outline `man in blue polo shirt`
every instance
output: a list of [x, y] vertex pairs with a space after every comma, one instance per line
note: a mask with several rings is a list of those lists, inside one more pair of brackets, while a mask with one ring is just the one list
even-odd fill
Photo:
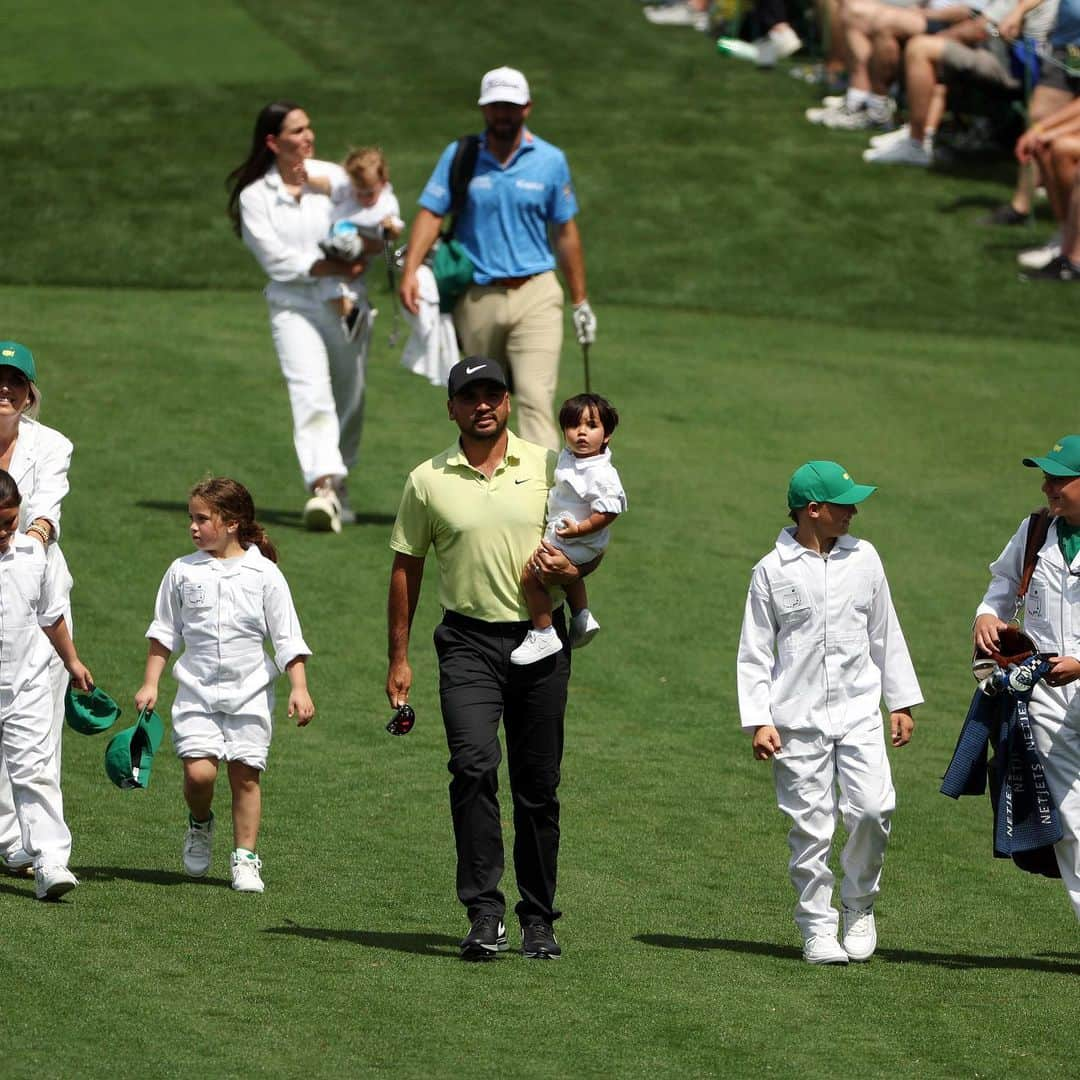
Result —
[[[522, 72], [504, 66], [483, 75], [479, 101], [485, 123], [476, 164], [463, 207], [458, 215], [454, 233], [474, 265], [473, 283], [456, 305], [454, 319], [465, 355], [482, 355], [499, 361], [510, 370], [522, 438], [554, 450], [563, 442], [552, 417], [563, 331], [563, 293], [554, 272], [557, 259], [571, 296], [576, 339], [583, 345], [595, 341], [596, 319], [587, 300], [583, 251], [575, 219], [578, 208], [565, 155], [561, 150], [533, 134], [524, 124], [532, 109], [528, 84]], [[414, 221], [400, 285], [401, 301], [407, 310], [418, 314], [417, 270], [432, 248], [451, 205], [450, 172], [457, 141], [446, 147], [419, 200], [420, 209]]]

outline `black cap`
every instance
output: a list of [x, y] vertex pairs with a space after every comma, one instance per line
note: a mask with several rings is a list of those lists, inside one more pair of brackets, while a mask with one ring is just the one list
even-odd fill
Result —
[[508, 385], [503, 370], [499, 364], [488, 358], [480, 356], [472, 356], [459, 361], [451, 370], [448, 377], [448, 396], [452, 398], [470, 384], [481, 381], [492, 382], [506, 389]]

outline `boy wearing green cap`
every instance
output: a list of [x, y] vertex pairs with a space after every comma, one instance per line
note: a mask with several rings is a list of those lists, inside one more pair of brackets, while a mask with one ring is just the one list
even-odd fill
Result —
[[[817, 965], [869, 960], [877, 945], [873, 906], [878, 893], [895, 798], [879, 710], [883, 698], [890, 712], [891, 741], [896, 748], [908, 744], [914, 727], [911, 710], [923, 700], [891, 598], [881, 561], [872, 545], [848, 533], [857, 506], [877, 488], [855, 483], [843, 467], [831, 461], [810, 461], [792, 474], [787, 501], [794, 526], [782, 529], [773, 549], [753, 567], [738, 652], [737, 681], [742, 728], [753, 733], [753, 752], [758, 761], [772, 759], [778, 805], [791, 820], [789, 870], [797, 895], [794, 919], [804, 937], [804, 959]], [[838, 939], [838, 915], [832, 903], [834, 877], [828, 864], [834, 829], [841, 814], [848, 837], [841, 856], [844, 941]]]
[[[1025, 631], [1043, 652], [1052, 653], [1052, 670], [1036, 685], [1029, 703], [1029, 717], [1036, 747], [1045, 772], [1046, 784], [1057, 806], [1064, 834], [1054, 848], [1062, 880], [1076, 914], [1080, 919], [1080, 692], [1080, 499], [1080, 433], [1062, 437], [1045, 456], [1022, 459], [1025, 466], [1043, 470], [1042, 488], [1052, 518], [1023, 602]], [[1022, 574], [1029, 525], [1026, 517], [997, 559], [990, 565], [991, 581], [976, 614], [973, 632], [975, 645], [985, 651], [997, 646], [999, 632], [1019, 615], [1017, 595]]]

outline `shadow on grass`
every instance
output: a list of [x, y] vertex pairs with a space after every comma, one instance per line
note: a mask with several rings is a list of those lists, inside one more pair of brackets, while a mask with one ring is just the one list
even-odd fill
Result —
[[382, 949], [457, 960], [459, 954], [459, 939], [451, 936], [422, 933], [402, 933], [356, 930], [338, 930], [289, 924], [284, 926], [265, 928], [263, 933], [294, 936], [323, 941], [341, 941], [369, 948]]
[[[1006, 957], [948, 953], [937, 953], [915, 950], [879, 948], [874, 957], [897, 963], [911, 963], [958, 969], [994, 969], [1040, 971], [1055, 974], [1080, 975], [1080, 954], [1046, 953], [1033, 957]], [[702, 951], [719, 950], [771, 956], [802, 961], [801, 949], [793, 947], [735, 939], [713, 938], [697, 938], [659, 934], [635, 935], [635, 940], [654, 947]]]
[[[257, 507], [256, 516], [261, 524], [303, 530], [303, 525], [300, 510], [285, 510]], [[137, 500], [135, 505], [141, 508], [171, 513], [187, 518], [188, 506], [186, 502], [159, 500]], [[357, 512], [356, 525], [393, 525], [396, 519], [394, 514]]]
[[176, 871], [123, 867], [101, 866], [85, 866], [72, 868], [81, 881], [99, 881], [128, 880], [141, 883], [168, 886], [185, 885], [231, 887], [231, 883], [228, 879], [217, 877], [194, 878]]

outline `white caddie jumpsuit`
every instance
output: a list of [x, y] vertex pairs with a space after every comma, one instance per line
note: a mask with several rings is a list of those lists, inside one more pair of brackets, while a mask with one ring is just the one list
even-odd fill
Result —
[[[1029, 704], [1029, 714], [1038, 752], [1043, 763], [1047, 784], [1058, 808], [1064, 832], [1054, 851], [1075, 914], [1080, 920], [1080, 681], [1063, 686], [1050, 686], [1041, 680], [1036, 686]], [[1080, 556], [1068, 566], [1059, 547], [1056, 521], [1052, 523], [1040, 552], [1025, 601], [1024, 628], [1042, 651], [1080, 659]], [[1007, 621], [1013, 618], [1027, 535], [1026, 518], [997, 559], [990, 566], [991, 582], [975, 615], [991, 614]]]
[[[273, 684], [279, 674], [298, 656], [310, 656], [286, 581], [280, 570], [253, 545], [239, 558], [223, 560], [201, 551], [176, 560], [166, 573], [158, 590], [154, 619], [145, 635], [174, 653], [183, 643], [184, 651], [172, 669], [179, 688], [172, 709], [174, 747], [180, 758], [206, 757], [239, 761], [264, 770], [272, 732]], [[263, 647], [268, 639], [274, 648], [273, 661]]]
[[795, 920], [805, 938], [837, 932], [838, 914], [832, 904], [834, 878], [827, 861], [837, 820], [842, 817], [848, 837], [842, 853], [841, 903], [852, 909], [868, 909], [877, 897], [895, 800], [880, 711], [882, 697], [890, 711], [922, 703], [923, 698], [893, 605], [881, 561], [870, 542], [842, 535], [826, 558], [794, 540], [794, 526], [782, 530], [772, 551], [759, 561], [752, 573], [739, 646], [737, 680], [741, 726], [750, 731], [770, 723], [778, 729], [782, 746], [773, 763], [778, 806], [791, 819], [789, 872], [797, 894]]
[[53, 695], [48, 672], [55, 650], [40, 628], [54, 625], [64, 614], [71, 584], [64, 563], [47, 557], [39, 542], [17, 532], [0, 560], [0, 748], [10, 783], [20, 829], [20, 846], [33, 858], [34, 866], [67, 865], [72, 839], [63, 816], [63, 802], [55, 766], [55, 743], [52, 737], [53, 719]]
[[[73, 447], [71, 442], [59, 432], [25, 416], [20, 417], [18, 436], [8, 471], [16, 482], [22, 497], [19, 528], [24, 531], [32, 521], [43, 517], [52, 523], [54, 540], [47, 549], [49, 559], [56, 562], [55, 588], [64, 590], [65, 603], [63, 612], [70, 634], [74, 635], [70, 605], [72, 580], [58, 543], [61, 529], [61, 502], [69, 491], [68, 474]], [[52, 700], [49, 758], [56, 782], [60, 782], [62, 733], [64, 720], [64, 700], [68, 684], [68, 672], [50, 645], [49, 677]], [[21, 847], [21, 829], [6, 767], [0, 761], [0, 856], [9, 857]], [[70, 838], [66, 851], [57, 852], [56, 864], [67, 865], [70, 858]]]
[[[311, 264], [325, 257], [317, 243], [327, 237], [333, 214], [331, 197], [307, 190], [296, 200], [286, 191], [276, 165], [242, 191], [239, 199], [242, 237], [270, 279], [265, 291], [270, 313], [271, 332], [289, 394], [294, 426], [294, 444], [304, 482], [309, 487], [320, 477], [344, 478], [358, 458], [363, 418], [366, 361], [371, 334], [370, 324], [354, 343], [346, 341], [339, 317], [321, 297], [319, 280], [309, 275]], [[311, 176], [327, 176], [335, 189], [349, 182], [341, 166], [312, 159], [305, 163]]]

